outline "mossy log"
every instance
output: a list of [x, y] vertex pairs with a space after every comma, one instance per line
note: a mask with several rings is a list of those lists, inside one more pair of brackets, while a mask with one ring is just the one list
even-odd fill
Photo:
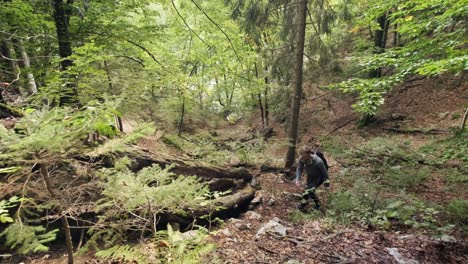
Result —
[[21, 111], [16, 109], [15, 108], [2, 103], [0, 103], [0, 120], [1, 118], [16, 117], [22, 117], [23, 115]]

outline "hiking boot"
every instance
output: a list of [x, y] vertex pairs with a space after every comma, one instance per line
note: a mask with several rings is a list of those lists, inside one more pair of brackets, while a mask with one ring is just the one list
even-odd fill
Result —
[[298, 207], [298, 208], [301, 212], [306, 213], [308, 212], [307, 207], [308, 203], [300, 203]]

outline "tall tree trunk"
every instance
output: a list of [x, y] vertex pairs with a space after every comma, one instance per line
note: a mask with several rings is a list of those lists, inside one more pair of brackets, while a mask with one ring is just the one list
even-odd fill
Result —
[[[262, 128], [266, 128], [265, 118], [264, 113], [265, 113], [264, 110], [262, 99], [262, 95], [260, 91], [257, 95], [258, 105], [259, 103], [259, 108], [261, 116]], [[255, 63], [255, 70], [256, 78], [259, 79], [259, 76], [257, 63]]]
[[31, 67], [29, 58], [28, 56], [22, 40], [20, 39], [14, 39], [14, 42], [16, 46], [17, 56], [19, 58], [20, 58], [18, 65], [26, 72], [27, 83], [26, 81], [27, 87], [27, 92], [29, 95], [38, 93], [37, 92], [37, 86], [34, 77], [33, 73], [30, 72], [30, 67]]
[[[389, 26], [389, 22], [387, 18], [387, 13], [386, 13], [379, 17], [378, 16], [377, 23], [378, 23], [380, 28], [375, 31], [374, 38], [374, 53], [377, 54], [383, 53], [384, 50], [386, 46], [388, 31]], [[370, 72], [369, 77], [372, 78], [377, 78], [381, 77], [381, 70], [380, 68]]]
[[[70, 34], [69, 29], [69, 18], [71, 11], [71, 5], [73, 2], [72, 0], [68, 0], [66, 3], [62, 0], [53, 0], [54, 12], [54, 18], [58, 40], [59, 51], [59, 55], [61, 59], [60, 66], [60, 71], [66, 71], [69, 67], [73, 65], [73, 61], [69, 58], [72, 54], [72, 50]], [[77, 93], [77, 89], [73, 79], [74, 76], [69, 76], [66, 74], [63, 76], [66, 83], [66, 85], [64, 85], [60, 95], [60, 105], [76, 105], [78, 102]]]
[[295, 74], [294, 87], [294, 92], [293, 105], [291, 111], [290, 124], [290, 128], [288, 140], [288, 151], [286, 157], [285, 167], [288, 168], [292, 167], [295, 159], [296, 149], [296, 145], [298, 133], [298, 127], [302, 89], [303, 56], [305, 39], [306, 20], [307, 0], [298, 1], [297, 20], [298, 30], [298, 34], [295, 58], [295, 66], [294, 70]]
[[[1, 77], [6, 79], [0, 80], [1, 81], [9, 82], [11, 86], [7, 88], [12, 92], [19, 94], [22, 89], [21, 87], [21, 83], [19, 81], [19, 67], [11, 51], [11, 47], [10, 43], [5, 40], [4, 39], [1, 43], [1, 49], [0, 51], [2, 56], [0, 59], [0, 61], [4, 61], [5, 68], [8, 68], [12, 70], [10, 71], [5, 71], [5, 72], [4, 76], [0, 76]], [[18, 85], [16, 87], [11, 85], [15, 82], [18, 82]]]
[[[72, 264], [74, 263], [73, 252], [73, 247], [71, 235], [70, 228], [66, 215], [62, 213], [63, 209], [59, 208], [60, 212], [58, 213], [62, 215], [61, 218], [62, 225], [64, 229], [67, 249], [68, 257], [68, 264]], [[52, 186], [52, 184], [50, 180], [49, 173], [46, 165], [42, 164], [40, 164], [40, 173], [45, 183], [46, 187], [47, 190], [51, 198], [53, 199], [57, 198], [56, 194]]]
[[[269, 127], [269, 99], [268, 101], [269, 93], [269, 80], [267, 76], [265, 76], [264, 81], [265, 81], [264, 100], [264, 108], [265, 124], [265, 128], [268, 127]], [[265, 69], [265, 73], [266, 75], [268, 71], [268, 67], [266, 65]]]
[[[374, 36], [374, 53], [379, 54], [384, 52], [386, 46], [389, 26], [388, 13], [386, 13], [377, 18], [377, 22], [379, 25], [379, 29], [376, 30]], [[367, 114], [362, 115], [358, 123], [358, 127], [363, 127], [369, 124], [374, 119], [374, 115], [365, 113]], [[378, 78], [382, 76], [382, 68], [377, 69], [373, 70], [369, 73], [369, 78]]]

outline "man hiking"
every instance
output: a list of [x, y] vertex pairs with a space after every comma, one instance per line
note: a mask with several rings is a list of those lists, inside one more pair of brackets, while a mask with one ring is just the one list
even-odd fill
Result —
[[296, 176], [295, 181], [296, 186], [301, 186], [300, 179], [302, 174], [305, 168], [307, 175], [307, 181], [306, 185], [299, 208], [301, 211], [305, 211], [308, 204], [308, 198], [312, 199], [315, 203], [315, 209], [319, 210], [320, 206], [320, 202], [315, 192], [316, 188], [325, 183], [325, 187], [328, 188], [329, 186], [329, 178], [328, 174], [327, 169], [323, 160], [315, 153], [309, 148], [305, 146], [301, 151], [298, 161], [296, 172]]

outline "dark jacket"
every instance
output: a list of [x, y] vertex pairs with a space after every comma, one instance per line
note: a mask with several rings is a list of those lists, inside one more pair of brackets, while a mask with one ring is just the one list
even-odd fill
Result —
[[329, 179], [328, 173], [324, 163], [320, 157], [315, 154], [311, 154], [311, 159], [305, 161], [300, 155], [296, 171], [296, 180], [300, 180], [304, 168], [307, 174], [307, 188], [316, 188]]

